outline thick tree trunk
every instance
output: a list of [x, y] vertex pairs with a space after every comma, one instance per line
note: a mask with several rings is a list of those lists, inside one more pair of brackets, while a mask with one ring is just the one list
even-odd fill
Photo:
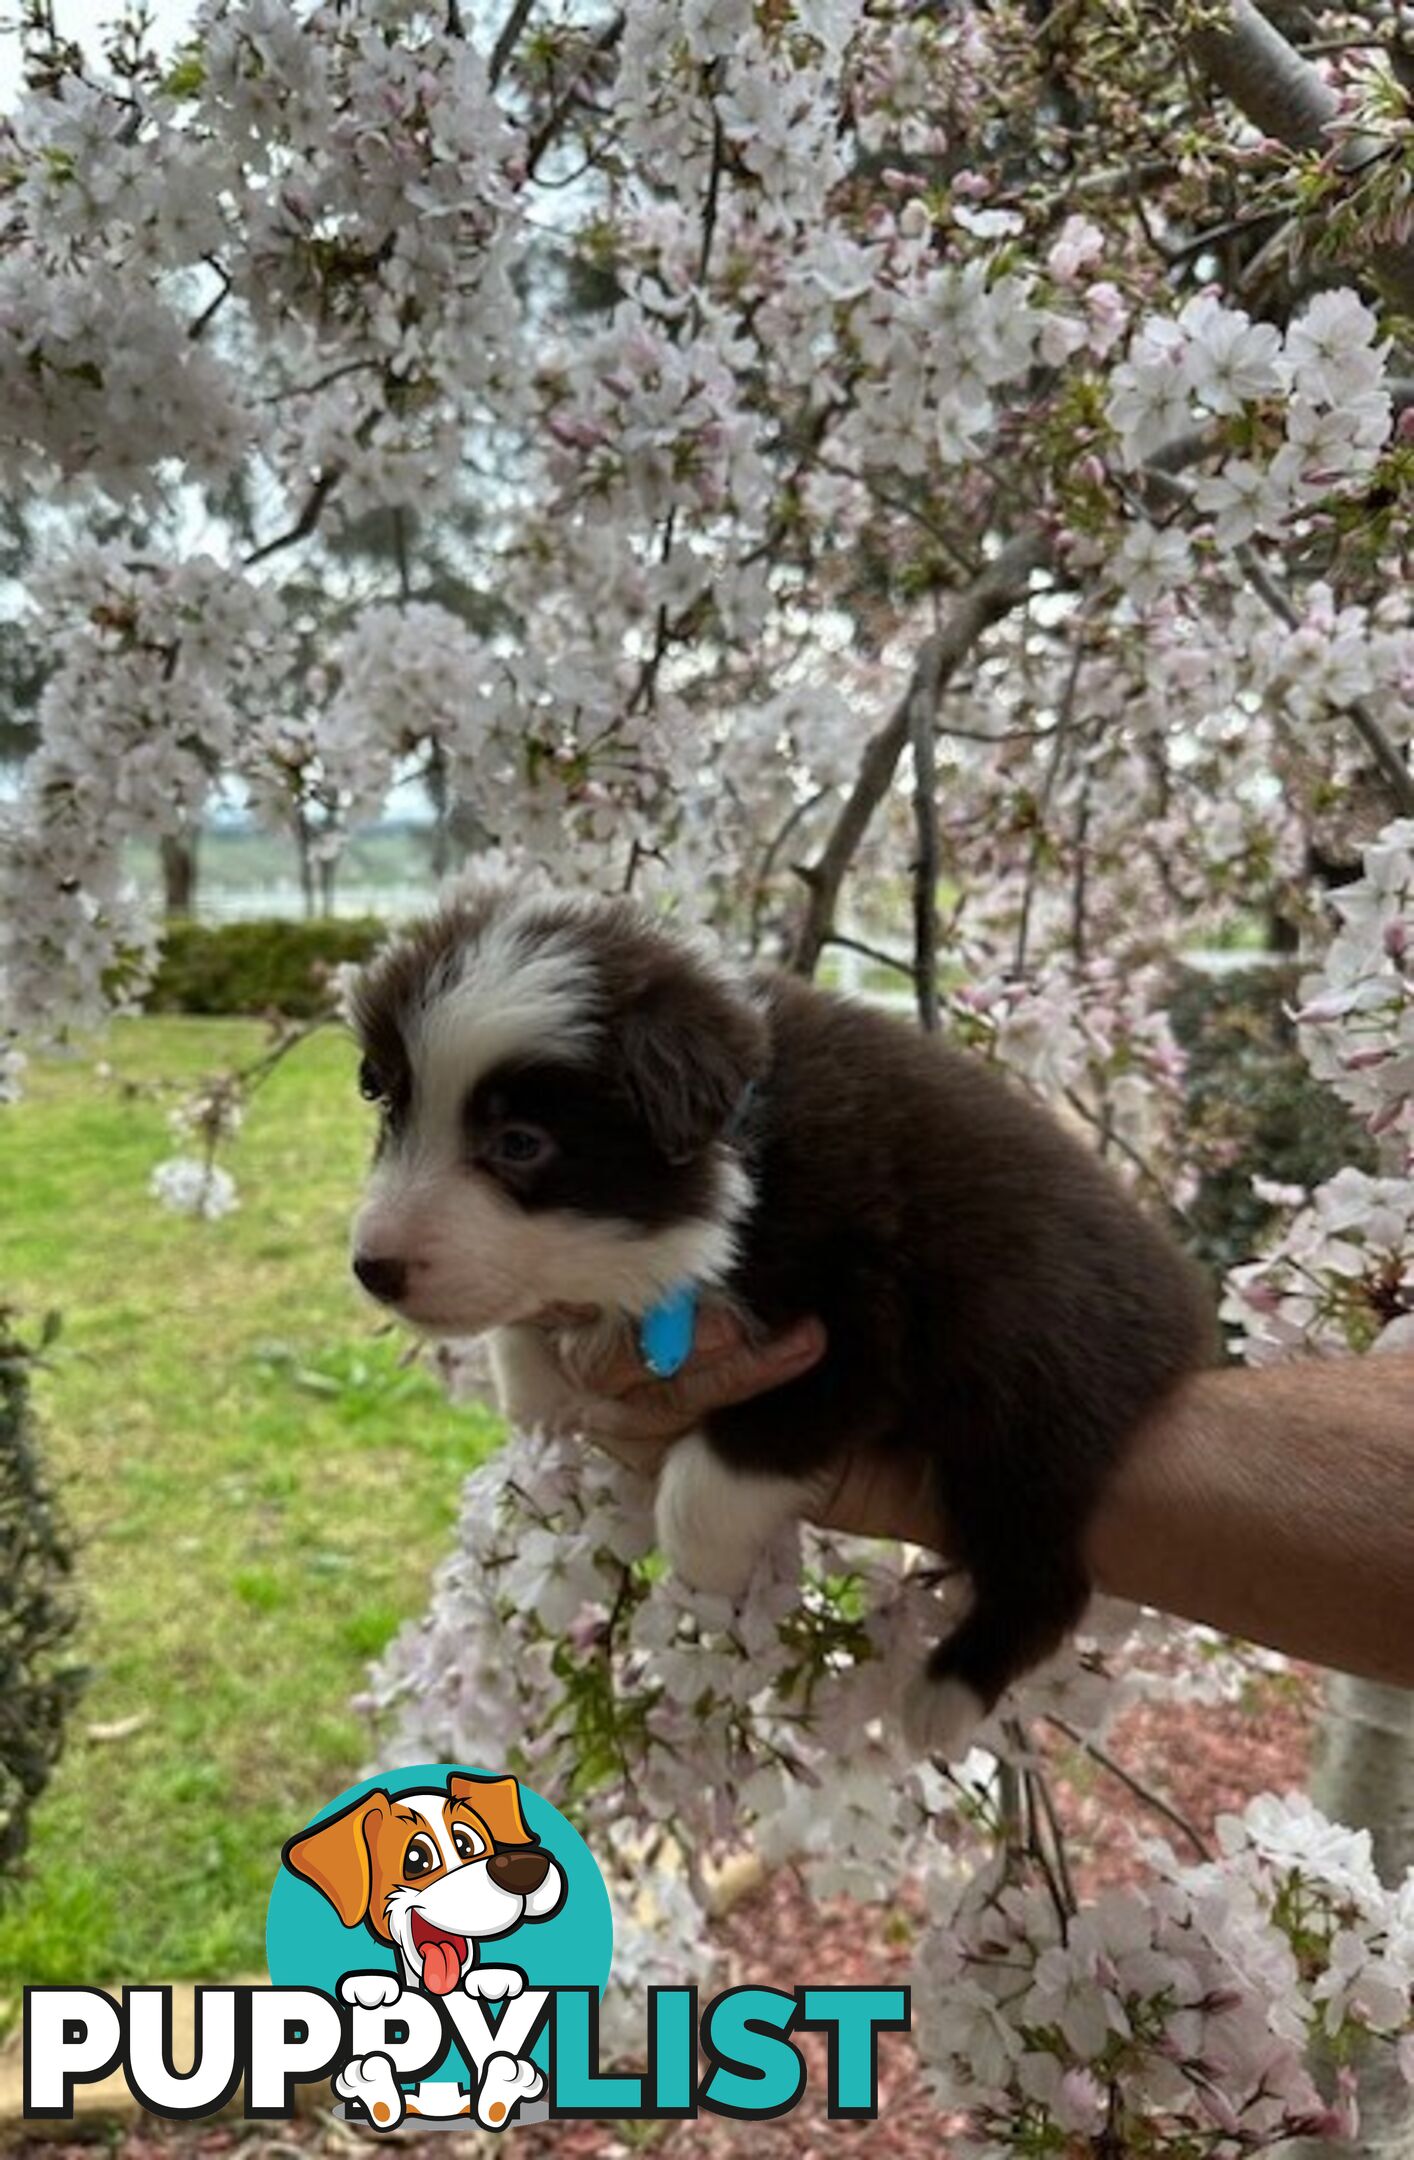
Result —
[[160, 855], [164, 889], [164, 910], [168, 919], [179, 917], [190, 918], [195, 912], [198, 878], [197, 842], [194, 835], [186, 833], [179, 835], [165, 836], [160, 843]]
[[452, 804], [446, 755], [440, 741], [433, 740], [427, 766], [426, 783], [433, 814], [431, 841], [431, 865], [434, 878], [439, 882], [445, 877], [451, 861], [451, 822]]
[[[1346, 1825], [1369, 1828], [1377, 1870], [1387, 1883], [1398, 1880], [1414, 1862], [1414, 1693], [1334, 1673], [1328, 1678], [1313, 1796], [1325, 1815]], [[1414, 2160], [1414, 2110], [1409, 2089], [1390, 2054], [1362, 2076], [1362, 2118], [1359, 2136], [1352, 2144], [1303, 2139], [1282, 2149], [1289, 2160], [1334, 2160], [1360, 2153], [1374, 2160]]]
[[315, 874], [311, 836], [307, 820], [302, 810], [296, 809], [293, 826], [305, 920], [314, 920], [318, 912]]
[[1318, 1805], [1335, 1820], [1370, 1829], [1376, 1865], [1384, 1881], [1398, 1880], [1414, 1862], [1414, 1692], [1334, 1674], [1329, 1679], [1318, 1766], [1313, 1788]]

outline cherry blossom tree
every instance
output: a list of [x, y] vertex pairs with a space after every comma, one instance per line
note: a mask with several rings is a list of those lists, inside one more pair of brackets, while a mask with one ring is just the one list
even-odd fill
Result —
[[[141, 995], [158, 930], [123, 866], [130, 841], [193, 829], [220, 774], [236, 774], [272, 820], [297, 807], [334, 846], [411, 762], [436, 771], [517, 873], [630, 890], [808, 973], [850, 947], [952, 1031], [1077, 1119], [1141, 1190], [1181, 1211], [1192, 1186], [1168, 998], [1182, 947], [1277, 923], [1310, 954], [1301, 1020], [1313, 1070], [1368, 1122], [1383, 1162], [1284, 1199], [1271, 1248], [1233, 1276], [1226, 1311], [1244, 1356], [1364, 1354], [1414, 1328], [1411, 1009], [1414, 651], [1409, 582], [1414, 30], [1407, 9], [1227, 0], [924, 7], [907, 0], [509, 0], [501, 14], [463, 0], [205, 1], [176, 53], [158, 53], [141, 18], [82, 52], [32, 0], [25, 96], [0, 126], [0, 463], [41, 540], [24, 576], [25, 623], [48, 657], [34, 750], [4, 815], [0, 947], [5, 1017], [17, 1035], [94, 1017]], [[890, 1689], [949, 1595], [901, 1555], [810, 1537], [729, 1611], [656, 1578], [644, 1492], [572, 1447], [519, 1435], [469, 1485], [461, 1537], [426, 1622], [394, 1647], [373, 1694], [414, 1752], [501, 1759], [510, 1733], [528, 1778], [594, 1816], [612, 1851], [659, 1854], [656, 1913], [619, 1977], [702, 1976], [702, 1861], [742, 1825], [829, 1887], [872, 1897], [922, 1867], [937, 1920], [921, 1951], [919, 2043], [943, 2099], [968, 2111], [982, 2149], [1228, 2155], [1355, 2125], [1363, 2066], [1384, 2048], [1413, 2076], [1414, 1881], [1381, 1883], [1365, 1832], [1337, 1830], [1300, 1797], [1258, 1802], [1207, 1852], [1155, 1843], [1148, 1884], [1078, 1914], [1035, 1735], [1047, 1719], [1095, 1749], [1123, 1701], [1173, 1684], [1149, 1620], [1100, 1610], [1087, 1655], [1037, 1677], [959, 1773], [898, 1760]], [[158, 1169], [159, 1197], [215, 1218], [236, 1199], [211, 1151], [240, 1115], [236, 1084], [192, 1109], [199, 1151]], [[448, 605], [414, 543], [455, 525], [459, 579], [489, 600], [484, 615]], [[392, 589], [350, 572], [349, 540], [373, 518], [398, 535]], [[944, 1827], [961, 1812], [997, 1855], [967, 1874]]]

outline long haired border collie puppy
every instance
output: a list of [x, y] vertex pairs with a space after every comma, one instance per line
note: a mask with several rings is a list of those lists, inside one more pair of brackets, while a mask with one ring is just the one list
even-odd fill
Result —
[[816, 1367], [760, 1398], [717, 1412], [669, 1452], [656, 1501], [660, 1543], [673, 1569], [699, 1588], [736, 1596], [779, 1526], [817, 1502], [846, 1451], [899, 1450], [924, 1462], [973, 1596], [961, 1625], [934, 1649], [904, 1703], [905, 1737], [922, 1752], [956, 1753], [1008, 1684], [1056, 1648], [1087, 1604], [1086, 1525], [1131, 1433], [1153, 1405], [1213, 1354], [1213, 1316], [1197, 1271], [1079, 1142], [987, 1064], [878, 1011], [779, 975], [739, 978], [629, 904], [474, 886], [374, 959], [355, 988], [363, 1092], [381, 1108], [377, 1155], [355, 1232], [353, 1270], [368, 1291], [424, 1333], [457, 1338], [489, 1332], [502, 1407], [522, 1424], [554, 1424], [568, 1394], [541, 1316], [556, 1307], [593, 1308], [603, 1325], [633, 1326], [663, 1297], [690, 1284], [768, 1334], [809, 1313], [824, 1320], [829, 1347]]

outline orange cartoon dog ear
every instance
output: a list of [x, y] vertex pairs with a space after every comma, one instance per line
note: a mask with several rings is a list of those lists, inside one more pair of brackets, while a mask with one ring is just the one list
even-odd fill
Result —
[[465, 1801], [484, 1821], [496, 1844], [533, 1842], [533, 1834], [525, 1823], [521, 1808], [517, 1780], [512, 1776], [482, 1778], [454, 1773], [447, 1782], [451, 1796]]
[[313, 1884], [331, 1902], [346, 1928], [361, 1923], [369, 1912], [372, 1888], [371, 1842], [379, 1824], [390, 1814], [389, 1796], [381, 1790], [366, 1794], [342, 1811], [288, 1841], [281, 1856], [292, 1871]]

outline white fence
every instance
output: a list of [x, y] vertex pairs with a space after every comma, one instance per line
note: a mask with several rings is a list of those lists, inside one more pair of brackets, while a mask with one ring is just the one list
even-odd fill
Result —
[[[225, 887], [199, 883], [195, 912], [198, 920], [214, 923], [276, 919], [304, 919], [306, 912], [304, 892], [297, 880], [284, 879], [253, 887]], [[366, 916], [394, 922], [403, 921], [427, 910], [435, 895], [431, 881], [373, 885], [335, 884], [333, 914], [339, 918]]]

